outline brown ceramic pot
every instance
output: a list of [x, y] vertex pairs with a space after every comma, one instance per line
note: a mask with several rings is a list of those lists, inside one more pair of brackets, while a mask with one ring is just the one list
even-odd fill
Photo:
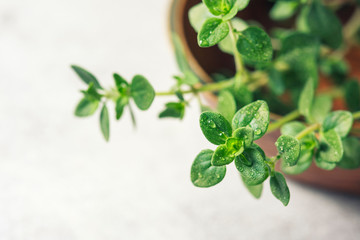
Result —
[[[197, 44], [197, 36], [190, 24], [188, 18], [188, 12], [190, 8], [202, 0], [173, 0], [170, 13], [170, 29], [178, 34], [183, 43], [186, 56], [194, 72], [205, 82], [211, 82], [210, 74], [218, 72], [221, 69], [229, 69], [234, 71], [235, 68], [232, 56], [222, 53], [217, 47], [207, 48], [200, 48]], [[331, 171], [322, 170], [313, 164], [308, 170], [301, 174], [297, 175], [288, 175], [289, 178], [308, 184], [319, 187], [360, 195], [360, 169], [352, 170], [345, 170], [338, 168]], [[273, 26], [288, 27], [293, 24], [293, 19], [280, 24], [272, 21], [268, 16], [268, 12], [273, 4], [267, 0], [258, 0], [256, 1], [250, 1], [249, 5], [245, 10], [240, 12], [238, 16], [246, 20], [255, 20], [261, 23], [265, 28], [269, 28]], [[355, 48], [347, 54], [346, 58], [352, 70], [351, 75], [360, 79], [360, 48]], [[266, 135], [262, 139], [258, 140], [258, 144], [262, 146], [268, 155], [276, 155], [277, 152], [274, 144], [280, 133], [276, 131]], [[343, 8], [340, 13], [343, 16], [342, 21], [346, 22], [353, 9], [349, 8]], [[210, 104], [216, 105], [216, 96], [209, 93], [206, 97]], [[341, 109], [342, 99], [337, 99], [336, 104]], [[322, 79], [322, 87], [326, 87], [326, 79]]]

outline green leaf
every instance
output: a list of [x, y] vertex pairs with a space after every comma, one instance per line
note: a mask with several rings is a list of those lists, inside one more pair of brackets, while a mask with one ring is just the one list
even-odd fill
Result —
[[244, 150], [243, 141], [238, 139], [232, 138], [228, 138], [226, 142], [226, 144], [220, 145], [216, 150], [213, 156], [211, 161], [212, 165], [216, 166], [220, 166], [224, 165], [229, 164], [233, 161], [235, 157], [241, 154]]
[[183, 119], [185, 111], [185, 104], [182, 102], [170, 102], [166, 104], [166, 109], [159, 114], [159, 118], [169, 118], [167, 117]]
[[201, 3], [197, 4], [190, 9], [188, 14], [190, 23], [196, 32], [199, 32], [204, 22], [208, 19], [213, 17], [213, 16], [209, 11], [205, 4]]
[[340, 161], [343, 155], [343, 148], [340, 136], [337, 133], [334, 129], [332, 129], [325, 132], [322, 132], [322, 137], [318, 151], [316, 157], [316, 163], [325, 162], [332, 163], [336, 163]]
[[212, 112], [203, 112], [200, 116], [200, 126], [202, 131], [204, 135], [208, 140], [210, 142], [216, 145], [224, 144], [225, 143], [227, 138], [231, 136], [232, 132], [232, 129], [230, 124], [229, 123], [221, 114]]
[[230, 11], [233, 7], [235, 4], [236, 0], [203, 0], [203, 2], [212, 14], [216, 16], [223, 15], [224, 15], [230, 12]]
[[85, 117], [93, 115], [97, 109], [99, 104], [99, 101], [90, 99], [85, 97], [79, 102], [75, 110], [75, 115], [78, 117]]
[[231, 122], [234, 115], [235, 115], [236, 109], [236, 104], [235, 100], [233, 96], [229, 91], [225, 90], [221, 91], [218, 97], [218, 102], [217, 111], [221, 114], [230, 122]]
[[250, 91], [247, 86], [243, 85], [239, 86], [234, 86], [233, 88], [229, 89], [233, 95], [235, 99], [237, 106], [237, 108], [240, 108], [246, 105], [251, 103], [254, 99], [253, 92]]
[[187, 60], [182, 42], [179, 36], [174, 32], [172, 32], [172, 42], [174, 47], [175, 53], [176, 61], [181, 72], [191, 71], [191, 69]]
[[279, 200], [283, 203], [284, 206], [287, 206], [289, 202], [290, 198], [290, 193], [285, 179], [283, 175], [279, 172], [275, 172], [274, 176], [271, 176], [270, 181], [270, 186], [272, 194]]
[[126, 97], [119, 97], [116, 102], [115, 110], [116, 114], [116, 118], [118, 121], [121, 117], [123, 113], [125, 107], [128, 103], [128, 98]]
[[293, 175], [299, 174], [307, 170], [311, 165], [314, 152], [313, 150], [305, 149], [301, 149], [300, 156], [298, 162], [293, 166], [288, 166], [283, 160], [281, 163], [281, 167], [282, 171], [286, 174]]
[[351, 128], [353, 124], [353, 118], [351, 113], [347, 111], [334, 111], [327, 115], [323, 122], [322, 127], [323, 131], [326, 132], [332, 129], [342, 138], [346, 137], [351, 129]]
[[109, 128], [109, 115], [108, 110], [106, 106], [106, 104], [104, 104], [100, 114], [100, 127], [103, 135], [106, 141], [109, 141], [109, 137], [110, 133]]
[[358, 80], [354, 79], [355, 80], [348, 81], [345, 85], [345, 97], [346, 103], [350, 111], [354, 112], [360, 110], [360, 84]]
[[342, 140], [342, 144], [344, 149], [344, 153], [342, 158], [341, 161], [336, 165], [338, 166], [345, 169], [355, 169], [360, 167], [360, 142], [358, 138], [354, 137], [349, 137], [347, 138]]
[[99, 83], [95, 76], [86, 70], [78, 66], [74, 65], [71, 66], [71, 67], [77, 74], [81, 79], [84, 82], [89, 85], [91, 83], [93, 83], [96, 88], [101, 89], [103, 89], [102, 88]]
[[235, 4], [234, 4], [229, 12], [223, 16], [222, 17], [223, 20], [229, 20], [235, 17], [239, 11], [245, 8], [248, 4], [250, 0], [236, 0]]
[[283, 94], [285, 90], [285, 86], [282, 74], [274, 67], [271, 67], [268, 71], [269, 82], [268, 84], [270, 89], [274, 94], [279, 95]]
[[[233, 55], [235, 50], [236, 52], [237, 50], [238, 49], [234, 49], [232, 38], [229, 33], [229, 35], [221, 41], [219, 42], [218, 46], [220, 50], [231, 55]], [[245, 30], [248, 26], [246, 22], [243, 20], [239, 18], [235, 18], [231, 20], [231, 22], [233, 29], [237, 31], [241, 31]]]
[[344, 59], [331, 57], [330, 57], [323, 59], [320, 63], [320, 68], [323, 73], [328, 76], [331, 77], [335, 84], [342, 85], [343, 85], [349, 73], [349, 66]]
[[250, 27], [240, 33], [239, 34], [237, 42], [237, 48], [239, 52], [246, 61], [253, 63], [261, 63], [270, 61], [272, 59], [273, 51], [271, 42], [270, 38], [265, 31], [260, 28], [256, 27]]
[[260, 184], [265, 181], [268, 176], [269, 172], [267, 164], [266, 165], [265, 160], [263, 157], [262, 153], [255, 148], [248, 148], [239, 156], [235, 158], [235, 165], [238, 170], [241, 174], [243, 180], [246, 185], [252, 186]]
[[282, 40], [279, 58], [277, 60], [277, 64], [281, 63], [288, 66], [286, 70], [282, 71], [282, 78], [288, 90], [289, 88], [295, 101], [296, 103], [299, 92], [299, 88], [305, 85], [307, 81], [311, 78], [313, 81], [314, 86], [316, 86], [318, 81], [318, 65], [317, 60], [320, 50], [320, 45], [318, 39], [308, 34], [304, 33], [296, 32], [289, 34]]
[[282, 126], [281, 129], [281, 134], [284, 135], [289, 135], [294, 137], [305, 129], [307, 127], [302, 123], [297, 121], [294, 121], [287, 123]]
[[298, 28], [304, 32], [308, 32], [315, 36], [319, 37], [323, 43], [334, 49], [338, 48], [342, 43], [343, 39], [342, 34], [342, 25], [340, 21], [336, 15], [332, 11], [326, 7], [319, 1], [313, 1], [311, 5], [308, 5], [302, 8], [301, 14], [299, 15], [298, 24]]
[[225, 38], [228, 34], [229, 32], [229, 28], [226, 22], [223, 22], [223, 20], [216, 18], [211, 18], [207, 20], [206, 20], [198, 34], [198, 45], [201, 47], [210, 47], [215, 45]]
[[332, 170], [336, 167], [336, 163], [324, 161], [326, 160], [322, 158], [315, 158], [315, 163], [319, 168], [330, 171], [331, 170]]
[[115, 73], [114, 72], [113, 76], [115, 83], [116, 86], [119, 92], [125, 94], [126, 92], [126, 90], [129, 85], [127, 81], [122, 77], [119, 74]]
[[204, 188], [213, 186], [217, 184], [222, 181], [225, 176], [226, 172], [226, 166], [219, 166], [221, 167], [213, 166], [211, 164], [211, 159], [213, 154], [213, 150], [203, 150], [198, 154], [193, 163], [191, 169], [191, 180], [194, 185], [198, 187], [204, 187]]
[[277, 140], [275, 144], [280, 155], [284, 163], [289, 166], [293, 166], [296, 165], [300, 155], [300, 143], [296, 138], [289, 135], [281, 135]]
[[313, 102], [314, 96], [314, 85], [313, 80], [314, 79], [310, 78], [305, 85], [301, 93], [299, 100], [298, 106], [299, 112], [303, 115], [309, 120], [311, 121], [312, 117], [311, 114], [311, 110]]
[[135, 102], [135, 103], [140, 110], [147, 110], [151, 105], [155, 97], [155, 92], [153, 88], [146, 78], [140, 75], [136, 75], [132, 80], [130, 87], [131, 95]]
[[246, 185], [244, 182], [244, 184], [248, 190], [252, 195], [253, 196], [257, 199], [259, 199], [261, 196], [263, 188], [263, 184], [256, 185], [252, 186]]
[[99, 101], [101, 100], [102, 95], [98, 93], [96, 87], [95, 88], [94, 83], [90, 82], [92, 83], [89, 83], [89, 86], [87, 90], [85, 91], [81, 91], [84, 95], [84, 96], [90, 100], [94, 100]]
[[298, 8], [299, 4], [299, 2], [295, 1], [277, 1], [272, 8], [269, 14], [270, 18], [274, 20], [279, 20], [277, 21], [285, 20], [293, 16]]
[[235, 115], [232, 121], [232, 127], [236, 130], [237, 128], [249, 126], [254, 130], [254, 139], [256, 140], [262, 137], [266, 132], [270, 121], [269, 114], [269, 110], [268, 106], [266, 102], [261, 100], [259, 100], [247, 105], [239, 110]]
[[248, 127], [241, 127], [237, 129], [233, 132], [233, 137], [240, 140], [244, 141], [244, 147], [247, 148], [251, 147], [253, 143], [254, 137], [254, 132], [252, 128]]
[[311, 109], [311, 116], [312, 116], [314, 121], [318, 123], [322, 123], [329, 112], [331, 111], [332, 107], [332, 99], [330, 96], [326, 95], [321, 95], [316, 97], [315, 98], [315, 99]]
[[200, 82], [199, 78], [191, 71], [185, 71], [184, 74], [184, 78], [182, 80], [183, 83], [188, 85], [191, 86], [195, 84]]

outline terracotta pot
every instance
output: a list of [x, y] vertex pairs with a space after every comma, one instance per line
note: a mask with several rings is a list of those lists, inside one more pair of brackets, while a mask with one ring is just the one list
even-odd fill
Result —
[[[171, 7], [170, 18], [170, 28], [172, 32], [176, 32], [180, 37], [184, 46], [185, 53], [192, 69], [204, 82], [212, 82], [210, 75], [217, 72], [222, 69], [228, 69], [235, 71], [234, 61], [232, 56], [221, 52], [217, 47], [205, 48], [198, 47], [197, 42], [197, 36], [190, 24], [188, 18], [188, 12], [190, 8], [202, 0], [173, 0]], [[360, 169], [352, 170], [346, 170], [338, 168], [331, 171], [322, 170], [313, 164], [308, 170], [301, 174], [297, 175], [288, 175], [287, 177], [307, 184], [348, 193], [360, 195]], [[266, 0], [250, 1], [249, 6], [237, 15], [243, 19], [248, 20], [255, 19], [262, 24], [265, 28], [269, 28], [273, 26], [288, 27], [293, 23], [293, 19], [280, 24], [272, 21], [268, 16], [268, 12], [273, 3]], [[257, 143], [263, 147], [267, 155], [272, 156], [277, 154], [274, 143], [280, 134], [278, 130], [263, 137]], [[352, 71], [351, 75], [360, 79], [360, 47], [349, 52], [346, 57], [351, 67]], [[342, 21], [346, 22], [353, 9], [349, 8], [344, 8], [340, 14], [342, 15]], [[211, 105], [215, 106], [216, 102], [216, 95], [209, 94], [205, 96]], [[325, 86], [326, 88], [326, 79], [323, 80]], [[342, 100], [337, 100], [341, 105]], [[261, 8], [257, 7], [259, 3]]]

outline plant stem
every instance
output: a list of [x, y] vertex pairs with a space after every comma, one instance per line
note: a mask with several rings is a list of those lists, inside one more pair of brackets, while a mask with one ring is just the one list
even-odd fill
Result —
[[356, 112], [355, 113], [354, 111], [353, 116], [354, 121], [356, 119], [360, 119], [360, 111]]
[[296, 111], [291, 112], [275, 122], [271, 123], [269, 126], [267, 131], [268, 133], [273, 131], [279, 128], [283, 125], [288, 122], [296, 119], [301, 116], [298, 110], [294, 110]]
[[298, 134], [296, 135], [296, 139], [300, 140], [301, 139], [307, 135], [320, 128], [321, 126], [320, 122], [309, 126]]
[[233, 50], [234, 57], [237, 74], [240, 74], [244, 72], [245, 71], [241, 56], [237, 49], [236, 43], [237, 41], [231, 21], [228, 21], [229, 31], [230, 36], [232, 40]]
[[345, 40], [349, 41], [355, 34], [358, 29], [359, 29], [360, 25], [360, 9], [358, 6], [355, 10], [355, 11], [348, 22], [345, 26], [343, 30]]
[[[234, 83], [234, 80], [232, 79], [230, 80], [229, 80], [203, 85], [199, 87], [195, 87], [192, 89], [188, 90], [178, 91], [181, 92], [183, 94], [193, 93], [209, 91], [218, 91], [227, 88], [231, 87]], [[169, 91], [165, 92], [158, 92], [157, 91], [156, 96], [165, 96], [174, 95], [175, 93], [175, 91]]]

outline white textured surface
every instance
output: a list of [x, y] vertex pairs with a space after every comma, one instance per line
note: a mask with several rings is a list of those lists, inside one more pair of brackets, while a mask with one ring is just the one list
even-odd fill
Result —
[[253, 199], [242, 185], [233, 167], [229, 169], [228, 174], [222, 183], [212, 189], [197, 189], [189, 182], [189, 170], [192, 160], [201, 149], [213, 147], [203, 138], [199, 129], [197, 105], [193, 105], [183, 122], [168, 120], [159, 121], [156, 117], [166, 100], [156, 100], [150, 112], [137, 112], [139, 126], [137, 132], [132, 130], [128, 114], [119, 122], [112, 122], [111, 142], [106, 145], [100, 134], [97, 116], [89, 119], [77, 119], [72, 115], [74, 106], [81, 96], [77, 91], [84, 86], [70, 70], [69, 65], [76, 62], [95, 73], [106, 87], [112, 84], [111, 73], [116, 70], [129, 79], [135, 73], [144, 73], [158, 90], [166, 90], [171, 84], [170, 76], [177, 72], [167, 34], [167, 12], [170, 1], [166, 0], [147, 1], [101, 0], [0, 0], [0, 236], [1, 240], [44, 240], [173, 239], [360, 239], [360, 199], [311, 189], [289, 182], [292, 195], [290, 204], [286, 209], [272, 197], [267, 183], [262, 199], [258, 201]]

